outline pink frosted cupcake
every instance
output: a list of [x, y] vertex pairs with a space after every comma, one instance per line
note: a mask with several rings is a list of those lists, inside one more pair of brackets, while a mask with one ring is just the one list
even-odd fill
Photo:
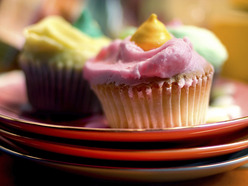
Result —
[[192, 126], [204, 123], [209, 101], [209, 96], [213, 73], [213, 67], [202, 57], [193, 50], [191, 42], [187, 38], [181, 39], [173, 38], [167, 31], [164, 25], [158, 21], [156, 15], [152, 14], [150, 18], [140, 26], [133, 36], [122, 41], [118, 40], [112, 42], [109, 46], [105, 48], [93, 59], [88, 61], [85, 66], [84, 71], [85, 78], [90, 82], [91, 86], [100, 100], [109, 123], [112, 128], [139, 128], [143, 129], [158, 128], [168, 128]]

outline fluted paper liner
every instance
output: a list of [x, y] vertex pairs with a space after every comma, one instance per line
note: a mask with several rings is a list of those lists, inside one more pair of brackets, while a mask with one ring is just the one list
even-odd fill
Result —
[[30, 103], [34, 109], [40, 111], [51, 112], [51, 114], [61, 114], [78, 115], [80, 114], [87, 115], [101, 112], [101, 106], [99, 100], [91, 89], [87, 81], [83, 77], [82, 70], [73, 68], [63, 67], [58, 68], [58, 67], [50, 65], [46, 63], [38, 62], [33, 62], [25, 61], [20, 63], [23, 70], [25, 74], [26, 80], [28, 99]]
[[170, 83], [167, 81], [158, 81], [151, 84], [144, 84], [136, 86], [131, 86], [123, 85], [117, 86], [114, 84], [94, 85], [93, 88], [101, 102], [106, 116], [108, 120], [110, 127], [115, 128], [134, 128], [138, 129], [165, 128], [192, 126], [205, 123], [207, 109], [209, 104], [209, 97], [212, 80], [212, 73], [198, 78], [197, 79], [197, 83], [190, 86], [186, 86], [180, 87], [177, 82]]

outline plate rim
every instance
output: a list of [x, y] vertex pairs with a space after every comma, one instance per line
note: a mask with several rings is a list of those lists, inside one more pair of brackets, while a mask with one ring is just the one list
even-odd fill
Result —
[[24, 159], [27, 161], [31, 161], [54, 168], [69, 172], [75, 173], [78, 175], [82, 175], [99, 179], [115, 180], [122, 181], [134, 181], [135, 183], [140, 182], [154, 182], [177, 181], [183, 181], [201, 178], [229, 171], [248, 163], [248, 155], [240, 155], [237, 157], [231, 157], [219, 162], [214, 162], [204, 165], [200, 165], [181, 167], [175, 167], [147, 168], [127, 168], [105, 167], [99, 167], [87, 166], [80, 164], [74, 164], [66, 162], [56, 161], [24, 154], [12, 150], [5, 147], [0, 146], [0, 150], [4, 151], [6, 154], [20, 158]]
[[[209, 164], [204, 165], [186, 166], [185, 165], [181, 167], [161, 167], [143, 168], [137, 167], [139, 168], [133, 167], [114, 167], [102, 166], [88, 165], [77, 163], [66, 162], [58, 160], [54, 160], [46, 158], [38, 157], [39, 156], [30, 155], [5, 147], [1, 145], [0, 146], [0, 150], [1, 150], [4, 152], [9, 154], [10, 153], [19, 156], [23, 158], [30, 158], [41, 161], [47, 161], [55, 163], [61, 163], [76, 166], [85, 166], [91, 168], [110, 169], [130, 170], [139, 170], [143, 171], [148, 170], [167, 170], [171, 171], [180, 170], [190, 170], [194, 168], [201, 169], [215, 167], [224, 164], [228, 164], [232, 163], [236, 161], [242, 161], [242, 159], [246, 159], [247, 163], [248, 161], [248, 154], [244, 155], [240, 155], [237, 157], [232, 157], [224, 160], [220, 162], [212, 162]], [[248, 150], [248, 148], [241, 150], [242, 151]], [[241, 151], [239, 151], [235, 153], [239, 153]]]
[[[91, 147], [75, 145], [44, 140], [20, 135], [15, 133], [0, 129], [0, 133], [4, 136], [9, 140], [23, 144], [26, 146], [44, 151], [66, 155], [76, 156], [80, 157], [107, 160], [130, 161], [166, 161], [189, 160], [207, 158], [233, 153], [244, 149], [248, 148], [248, 136], [244, 139], [233, 140], [233, 142], [217, 144], [218, 145], [213, 145], [194, 147], [189, 147], [173, 149], [145, 149], [139, 150], [131, 149], [116, 149], [95, 147]], [[100, 153], [103, 156], [99, 156]]]
[[46, 135], [50, 136], [52, 133], [54, 137], [57, 137], [71, 139], [89, 140], [98, 141], [108, 141], [137, 142], [144, 142], [148, 141], [152, 142], [159, 141], [177, 141], [189, 139], [205, 138], [211, 136], [216, 136], [221, 134], [225, 134], [242, 129], [248, 127], [248, 116], [241, 118], [209, 124], [204, 124], [193, 127], [180, 128], [168, 129], [153, 129], [155, 130], [143, 129], [145, 130], [121, 129], [117, 130], [112, 128], [105, 129], [95, 128], [90, 128], [63, 126], [59, 126], [51, 125], [51, 127], [47, 127], [43, 125], [37, 125], [32, 123], [20, 122], [19, 120], [11, 119], [3, 119], [0, 113], [0, 121], [2, 121], [2, 125], [6, 125], [13, 128], [27, 132], [32, 132], [37, 134]]
[[[15, 118], [7, 116], [1, 113], [1, 105], [0, 107], [0, 120], [4, 121], [2, 120], [13, 122], [17, 122], [41, 127], [52, 128], [70, 130], [75, 130], [92, 131], [111, 132], [161, 132], [176, 131], [184, 129], [187, 130], [202, 128], [210, 128], [222, 125], [233, 125], [232, 123], [238, 122], [241, 121], [247, 121], [248, 123], [248, 116], [246, 116], [229, 120], [224, 121], [214, 122], [192, 126], [179, 127], [155, 129], [140, 129], [114, 128], [99, 128], [83, 127], [64, 125], [60, 125], [49, 123], [45, 123], [33, 121], [29, 121], [24, 119]], [[88, 119], [88, 117], [84, 118], [81, 119]]]

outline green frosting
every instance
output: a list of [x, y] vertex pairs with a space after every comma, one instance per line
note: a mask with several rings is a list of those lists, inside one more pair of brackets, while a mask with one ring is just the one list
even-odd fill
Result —
[[189, 26], [184, 25], [180, 26], [167, 26], [168, 31], [177, 38], [182, 38], [186, 37], [189, 38], [192, 43], [195, 50], [209, 62], [213, 65], [215, 69], [219, 68], [226, 61], [228, 57], [228, 54], [226, 49], [219, 39], [210, 31], [206, 29], [193, 26]]
[[127, 37], [132, 35], [136, 32], [137, 28], [135, 27], [128, 27], [124, 29], [120, 32], [119, 37], [121, 39], [125, 39]]
[[86, 8], [81, 14], [77, 20], [75, 21], [73, 25], [84, 33], [92, 37], [102, 37], [103, 35], [103, 34], [100, 29], [99, 25], [93, 19], [90, 13]]

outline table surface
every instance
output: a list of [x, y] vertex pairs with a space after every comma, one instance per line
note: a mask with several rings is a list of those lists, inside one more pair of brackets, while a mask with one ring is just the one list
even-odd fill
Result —
[[[116, 185], [120, 186], [125, 185], [141, 185], [140, 183], [131, 183], [115, 182], [103, 180], [99, 180], [94, 178], [89, 178], [62, 171], [42, 165], [37, 164], [30, 161], [21, 159], [17, 159], [2, 152], [0, 152], [0, 186], [16, 186], [43, 185], [104, 185]], [[248, 165], [246, 165], [231, 171], [224, 173], [212, 176], [199, 179], [192, 180], [180, 182], [166, 183], [143, 183], [142, 185], [150, 185], [157, 186], [163, 185], [176, 186], [198, 185], [203, 186], [218, 186], [222, 185], [231, 186], [244, 186], [248, 185]]]

